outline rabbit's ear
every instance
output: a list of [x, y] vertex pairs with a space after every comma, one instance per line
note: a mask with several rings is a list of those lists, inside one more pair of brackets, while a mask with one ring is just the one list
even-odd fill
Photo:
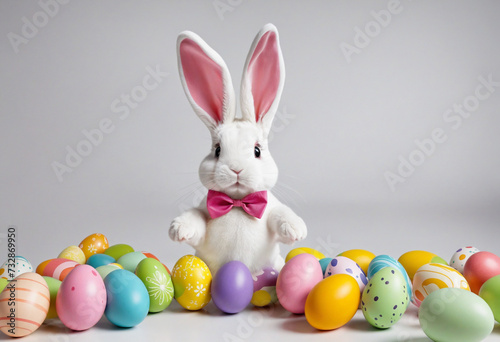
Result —
[[181, 81], [188, 99], [196, 113], [212, 132], [220, 123], [233, 121], [235, 114], [235, 96], [230, 74], [225, 63], [218, 53], [216, 52], [196, 34], [192, 32], [186, 31], [180, 34], [177, 40], [177, 44], [178, 64]]
[[248, 54], [243, 73], [241, 89], [241, 102], [243, 118], [250, 121], [262, 124], [265, 135], [269, 134], [274, 116], [277, 110], [283, 87], [285, 78], [285, 72], [283, 59], [279, 41], [278, 31], [273, 24], [268, 24], [263, 27], [254, 40]]

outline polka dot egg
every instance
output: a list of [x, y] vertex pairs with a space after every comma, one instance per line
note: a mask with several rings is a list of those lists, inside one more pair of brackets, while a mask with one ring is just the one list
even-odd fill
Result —
[[33, 268], [30, 262], [25, 258], [21, 256], [16, 256], [16, 257], [9, 259], [4, 263], [0, 269], [0, 277], [4, 279], [11, 280], [20, 275], [29, 272], [33, 272]]
[[346, 257], [338, 256], [332, 259], [325, 272], [325, 278], [332, 275], [339, 274], [346, 274], [352, 276], [357, 282], [360, 288], [361, 293], [364, 290], [365, 286], [368, 282], [364, 272], [358, 264], [352, 260]]
[[397, 268], [393, 267], [385, 267], [378, 272], [370, 279], [363, 292], [362, 297], [361, 306], [363, 314], [366, 320], [373, 326], [380, 329], [385, 329], [390, 327], [400, 320], [405, 312], [409, 302], [409, 294], [405, 278]]
[[464, 247], [457, 250], [453, 255], [450, 261], [449, 265], [458, 271], [458, 272], [463, 273], [464, 267], [466, 262], [469, 258], [471, 256], [479, 251], [477, 248], [470, 246], [466, 247]]

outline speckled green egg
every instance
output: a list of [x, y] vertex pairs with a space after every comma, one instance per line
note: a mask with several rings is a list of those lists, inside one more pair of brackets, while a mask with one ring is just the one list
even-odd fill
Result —
[[399, 270], [393, 267], [385, 267], [373, 275], [363, 291], [361, 304], [363, 313], [366, 320], [373, 326], [380, 329], [385, 329], [390, 327], [400, 320], [405, 312], [409, 302], [409, 294], [405, 279]]

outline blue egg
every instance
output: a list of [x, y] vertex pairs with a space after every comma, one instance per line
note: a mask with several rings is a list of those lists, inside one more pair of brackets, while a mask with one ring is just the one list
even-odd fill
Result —
[[406, 281], [407, 291], [410, 296], [410, 301], [412, 298], [412, 291], [411, 282], [409, 277], [406, 271], [400, 262], [388, 255], [378, 255], [371, 261], [368, 268], [367, 275], [368, 279], [371, 279], [377, 272], [386, 267], [394, 267], [398, 269], [403, 275]]
[[323, 274], [324, 276], [325, 274], [326, 270], [328, 266], [332, 260], [334, 258], [327, 258], [329, 257], [321, 259], [320, 258], [319, 262], [322, 268]]
[[95, 268], [113, 263], [116, 261], [114, 258], [108, 255], [104, 254], [95, 254], [91, 256], [87, 260], [86, 264], [87, 264]]
[[126, 328], [136, 326], [144, 320], [148, 313], [150, 304], [150, 300], [147, 288], [141, 280], [134, 273], [122, 269], [118, 269], [108, 274], [104, 280], [107, 294], [107, 302], [104, 314], [109, 321], [115, 325]]

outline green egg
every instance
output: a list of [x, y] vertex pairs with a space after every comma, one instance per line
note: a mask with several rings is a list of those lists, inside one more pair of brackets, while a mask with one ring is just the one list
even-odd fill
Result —
[[108, 264], [110, 265], [105, 265], [97, 267], [96, 270], [99, 274], [103, 280], [105, 279], [108, 274], [115, 270], [120, 269], [119, 267], [113, 264]]
[[131, 272], [135, 272], [137, 266], [140, 262], [141, 261], [147, 257], [141, 252], [132, 252], [124, 255], [117, 259], [117, 263], [123, 266], [124, 269], [129, 271]]
[[431, 259], [430, 263], [436, 263], [446, 265], [448, 266], [448, 262], [446, 261], [442, 258], [438, 256], [436, 256]]
[[43, 276], [43, 277], [47, 284], [49, 289], [50, 297], [50, 304], [48, 312], [46, 317], [46, 321], [48, 319], [57, 318], [58, 316], [56, 309], [56, 297], [62, 282], [59, 280], [51, 277], [45, 276]]
[[484, 283], [481, 287], [479, 292], [479, 296], [489, 305], [494, 315], [495, 320], [500, 323], [500, 274], [491, 278]]
[[373, 275], [363, 291], [362, 295], [361, 308], [365, 318], [372, 326], [381, 329], [386, 329], [390, 327], [400, 320], [404, 314], [409, 303], [409, 295], [405, 278], [397, 268], [391, 267], [385, 267]]
[[171, 277], [161, 262], [153, 258], [146, 258], [141, 260], [136, 269], [136, 274], [141, 280], [147, 288], [150, 299], [150, 305], [149, 312], [158, 312], [162, 311], [169, 306], [174, 295], [174, 289]]
[[9, 282], [6, 278], [0, 278], [0, 292], [6, 287]]
[[478, 342], [484, 340], [492, 331], [494, 327], [494, 319], [493, 314], [489, 306], [481, 297], [467, 290], [454, 288], [443, 288], [429, 294], [422, 303], [419, 309], [419, 319], [421, 327], [427, 336], [434, 341], [447, 342], [457, 341]]
[[117, 260], [124, 255], [129, 253], [134, 252], [134, 250], [130, 245], [124, 244], [118, 244], [111, 246], [104, 251], [104, 254], [108, 255], [112, 257], [116, 260]]

